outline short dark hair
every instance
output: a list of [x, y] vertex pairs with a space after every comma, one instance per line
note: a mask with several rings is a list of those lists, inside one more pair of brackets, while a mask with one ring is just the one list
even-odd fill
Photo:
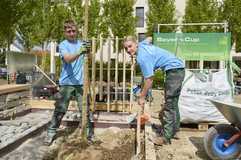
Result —
[[64, 30], [66, 30], [68, 28], [72, 28], [73, 26], [77, 28], [77, 27], [76, 23], [72, 20], [66, 20], [64, 23]]

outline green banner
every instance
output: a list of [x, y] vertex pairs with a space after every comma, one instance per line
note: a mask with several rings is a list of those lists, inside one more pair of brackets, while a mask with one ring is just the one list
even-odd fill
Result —
[[168, 50], [179, 57], [185, 60], [200, 60], [211, 61], [228, 60], [230, 59], [231, 41], [231, 33], [154, 33], [154, 45], [158, 46], [164, 49]]

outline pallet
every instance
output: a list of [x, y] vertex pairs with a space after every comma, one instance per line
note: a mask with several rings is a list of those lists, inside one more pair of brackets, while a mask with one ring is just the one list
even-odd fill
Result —
[[206, 131], [213, 126], [218, 125], [216, 124], [220, 124], [216, 122], [202, 122], [200, 123], [181, 123], [181, 130], [195, 130], [202, 131]]

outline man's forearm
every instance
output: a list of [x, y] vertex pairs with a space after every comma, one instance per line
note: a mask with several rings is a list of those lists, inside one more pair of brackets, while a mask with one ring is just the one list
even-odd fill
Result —
[[152, 86], [153, 78], [151, 77], [152, 78], [147, 78], [145, 81], [143, 89], [140, 95], [141, 98], [142, 96], [142, 98], [146, 96], [148, 92], [148, 91]]
[[77, 59], [80, 55], [75, 54], [71, 55], [73, 54], [68, 54], [64, 55], [64, 60], [66, 63], [70, 63]]

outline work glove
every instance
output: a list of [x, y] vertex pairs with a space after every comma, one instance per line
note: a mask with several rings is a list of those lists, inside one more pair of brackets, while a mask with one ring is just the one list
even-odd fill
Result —
[[78, 55], [86, 54], [87, 52], [87, 48], [86, 47], [82, 45], [76, 52], [75, 54]]
[[83, 41], [83, 42], [80, 48], [76, 53], [76, 54], [80, 55], [84, 54], [88, 54], [91, 47], [91, 45], [90, 41]]
[[91, 47], [91, 41], [83, 41], [82, 45], [86, 47], [88, 49], [92, 48]]

